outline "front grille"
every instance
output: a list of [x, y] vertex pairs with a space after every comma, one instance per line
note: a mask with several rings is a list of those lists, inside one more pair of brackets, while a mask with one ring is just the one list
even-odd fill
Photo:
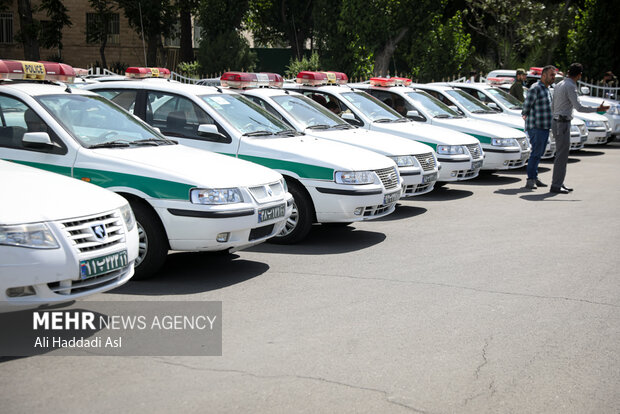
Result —
[[466, 146], [470, 153], [473, 159], [481, 158], [482, 157], [482, 153], [481, 148], [479, 144], [473, 144], [469, 145], [466, 145]]
[[527, 160], [527, 157], [526, 159], [520, 160], [512, 160], [508, 162], [507, 166], [511, 168], [517, 168], [522, 166], [526, 164]]
[[[102, 215], [93, 216], [77, 220], [61, 222], [60, 226], [72, 244], [81, 253], [101, 250], [113, 246], [124, 243], [125, 239], [123, 221], [118, 211]], [[101, 228], [105, 231], [100, 232]]]
[[524, 149], [524, 151], [529, 149], [529, 145], [527, 139], [528, 138], [518, 138], [516, 139], [520, 146], [523, 151]]
[[365, 207], [363, 214], [363, 216], [368, 217], [377, 216], [385, 213], [391, 209], [393, 208], [395, 203], [390, 203], [392, 204], [387, 204], [376, 206], [369, 206]]
[[583, 148], [584, 146], [584, 142], [575, 142], [570, 144], [570, 150], [578, 150]]
[[274, 226], [272, 223], [271, 225], [255, 228], [250, 231], [249, 237], [249, 241], [253, 241], [258, 239], [263, 238], [269, 235], [273, 232]]
[[432, 153], [426, 153], [428, 154], [423, 154], [415, 155], [415, 156], [417, 160], [420, 164], [424, 172], [425, 171], [430, 171], [434, 170], [436, 165], [435, 158]]
[[53, 292], [60, 295], [72, 295], [97, 289], [109, 285], [113, 284], [117, 281], [122, 278], [127, 271], [127, 267], [115, 270], [114, 271], [84, 280], [65, 280], [57, 282], [47, 283], [49, 289]]
[[457, 170], [456, 177], [458, 179], [463, 179], [472, 178], [478, 175], [478, 173], [479, 169], [470, 169], [468, 170]]
[[398, 175], [397, 171], [395, 167], [384, 168], [386, 169], [375, 170], [376, 175], [377, 174], [386, 190], [398, 188], [399, 184]]
[[430, 182], [432, 183], [407, 185], [403, 186], [403, 193], [402, 197], [406, 197], [427, 192], [427, 191], [431, 191], [434, 184], [434, 182]]
[[272, 183], [258, 186], [251, 187], [248, 189], [257, 202], [264, 203], [271, 202], [275, 200], [281, 200], [284, 196], [285, 191], [283, 186], [280, 181]]

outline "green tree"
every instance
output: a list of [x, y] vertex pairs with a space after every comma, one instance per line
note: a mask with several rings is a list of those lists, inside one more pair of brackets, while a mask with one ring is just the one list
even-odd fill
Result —
[[202, 71], [208, 73], [220, 72], [228, 69], [237, 70], [253, 70], [256, 62], [256, 55], [250, 51], [247, 41], [240, 33], [243, 18], [247, 10], [248, 5], [247, 1], [231, 2], [224, 0], [201, 0], [199, 8], [199, 14], [202, 30], [202, 35], [198, 58]]
[[36, 10], [44, 12], [49, 20], [46, 24], [41, 26], [40, 45], [46, 48], [58, 48], [58, 55], [59, 59], [62, 59], [62, 51], [63, 47], [62, 38], [62, 31], [64, 27], [71, 27], [72, 23], [67, 13], [68, 11], [61, 0], [41, 0], [41, 3]]
[[246, 20], [247, 26], [252, 32], [256, 41], [260, 44], [273, 45], [288, 44], [291, 48], [293, 59], [301, 59], [307, 40], [312, 38], [313, 30], [313, 1], [295, 0], [249, 0], [248, 14]]
[[596, 0], [586, 0], [584, 6], [579, 11], [573, 29], [568, 32], [567, 63], [578, 62], [584, 64], [584, 73], [590, 77], [600, 78], [604, 72], [611, 70], [615, 73], [620, 72], [620, 57], [617, 52], [620, 48], [620, 33], [617, 29], [617, 15], [611, 11], [620, 9], [620, 0], [610, 0], [606, 1]]
[[176, 21], [177, 17], [175, 7], [171, 4], [170, 0], [116, 0], [123, 11], [125, 16], [128, 20], [130, 26], [141, 36], [144, 30], [144, 37], [147, 44], [146, 59], [145, 65], [150, 66], [157, 66], [157, 54], [158, 50], [163, 50], [162, 37], [168, 37], [172, 34], [173, 25]]
[[107, 63], [105, 55], [105, 50], [107, 43], [113, 14], [115, 10], [115, 4], [113, 4], [111, 0], [89, 0], [89, 3], [94, 12], [96, 17], [94, 21], [88, 29], [88, 42], [99, 43], [99, 50], [102, 66], [107, 68]]
[[432, 23], [433, 30], [429, 30], [422, 34], [419, 42], [412, 42], [411, 50], [406, 61], [412, 77], [426, 81], [436, 80], [465, 72], [465, 65], [475, 50], [471, 45], [471, 35], [466, 33], [460, 12], [457, 13], [443, 24], [439, 13], [433, 18]]
[[193, 41], [193, 36], [191, 22], [191, 16], [198, 11], [198, 7], [200, 2], [199, 0], [178, 0], [177, 5], [179, 13], [180, 31], [180, 43], [179, 58], [181, 62], [189, 62], [194, 60]]

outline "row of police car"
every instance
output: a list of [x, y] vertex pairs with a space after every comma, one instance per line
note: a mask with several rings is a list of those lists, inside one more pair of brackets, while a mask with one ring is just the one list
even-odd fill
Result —
[[[303, 241], [314, 223], [346, 224], [383, 217], [393, 212], [399, 199], [414, 197], [445, 183], [476, 178], [481, 169], [493, 171], [523, 167], [531, 149], [519, 116], [487, 106], [459, 85], [416, 85], [403, 78], [374, 78], [368, 83], [351, 85], [343, 72], [300, 72], [295, 82], [286, 82], [277, 74], [228, 72], [215, 87], [172, 82], [167, 68], [128, 68], [125, 77], [76, 78], [72, 67], [59, 63], [0, 60], [0, 189], [5, 199], [0, 215], [0, 308], [11, 309], [66, 301], [119, 286], [131, 277], [146, 278], [158, 272], [170, 251], [236, 251], [265, 241], [286, 244]], [[501, 88], [488, 88], [489, 93], [506, 99]], [[546, 154], [553, 157], [553, 144]]]

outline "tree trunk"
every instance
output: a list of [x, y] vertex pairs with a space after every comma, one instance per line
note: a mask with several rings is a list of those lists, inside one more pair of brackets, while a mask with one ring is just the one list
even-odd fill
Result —
[[151, 67], [157, 66], [157, 60], [158, 42], [160, 35], [155, 33], [154, 35], [150, 35], [147, 39], [147, 59], [146, 66]]
[[99, 49], [101, 59], [101, 63], [104, 68], [107, 68], [107, 64], [105, 54], [105, 48], [107, 44], [107, 36], [108, 35], [104, 36]]
[[379, 50], [376, 54], [375, 62], [373, 71], [376, 76], [386, 76], [389, 70], [389, 64], [393, 54], [398, 44], [403, 38], [407, 32], [409, 28], [402, 28], [398, 34], [392, 39], [388, 39], [383, 48]]
[[194, 61], [194, 54], [192, 40], [193, 37], [191, 23], [191, 13], [189, 9], [182, 7], [180, 11], [180, 45], [179, 58], [180, 62], [190, 62]]
[[18, 0], [18, 11], [20, 22], [20, 35], [24, 50], [24, 59], [29, 60], [36, 61], [40, 60], [39, 43], [37, 38], [37, 34], [32, 15], [32, 8], [29, 0]]

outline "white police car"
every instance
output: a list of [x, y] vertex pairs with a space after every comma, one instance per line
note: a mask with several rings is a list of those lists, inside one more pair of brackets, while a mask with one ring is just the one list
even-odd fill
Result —
[[442, 168], [439, 173], [438, 181], [442, 182], [462, 180], [476, 177], [482, 165], [484, 155], [477, 140], [445, 129], [413, 123], [386, 105], [364, 92], [346, 84], [347, 79], [345, 74], [338, 72], [311, 72], [305, 71], [298, 74], [296, 84], [285, 84], [286, 89], [298, 91], [327, 107], [336, 109], [340, 116], [352, 125], [373, 131], [383, 132], [423, 143], [436, 150], [438, 159], [442, 164]]
[[[170, 137], [189, 147], [205, 149], [258, 163], [278, 171], [286, 177], [288, 188], [294, 198], [293, 212], [285, 227], [272, 241], [281, 243], [294, 243], [305, 238], [314, 222], [325, 223], [346, 223], [378, 218], [392, 213], [401, 194], [401, 180], [394, 161], [376, 153], [340, 143], [314, 138], [298, 132], [237, 92], [228, 88], [184, 84], [160, 79], [147, 79], [143, 81], [130, 80], [87, 85], [87, 89], [94, 91], [120, 105]], [[131, 68], [127, 71], [137, 71], [143, 68]]]
[[[0, 90], [0, 116], [3, 130], [0, 139], [0, 158], [41, 168], [97, 184], [124, 196], [129, 202], [136, 216], [140, 238], [140, 249], [136, 264], [136, 277], [146, 277], [157, 271], [163, 263], [169, 250], [197, 251], [236, 250], [259, 243], [280, 232], [292, 210], [292, 200], [281, 174], [258, 165], [205, 151], [188, 148], [163, 137], [160, 133], [95, 93], [62, 85], [53, 85], [9, 80], [4, 82]], [[37, 69], [42, 72], [56, 70], [50, 63]], [[12, 71], [4, 72], [0, 72], [8, 77], [26, 76]], [[70, 74], [73, 68], [62, 64], [61, 69]]]
[[[129, 205], [125, 199], [111, 192], [90, 184], [26, 166], [0, 160], [0, 193], [2, 197], [2, 206], [0, 210], [0, 311], [18, 310], [22, 308], [71, 301], [84, 296], [116, 288], [130, 279], [134, 272], [134, 262], [138, 255], [138, 233], [133, 214]], [[7, 131], [10, 126], [1, 126], [0, 133]]]
[[[245, 89], [254, 82], [259, 82], [263, 86], [282, 86], [281, 76], [276, 74], [269, 74], [278, 80], [270, 82], [267, 74], [241, 73], [226, 73], [221, 77], [224, 84], [229, 77], [239, 76], [247, 79], [236, 86], [242, 94], [298, 130], [311, 136], [352, 145], [370, 150], [389, 157], [396, 162], [402, 179], [403, 197], [414, 196], [430, 192], [433, 188], [438, 176], [438, 166], [434, 150], [427, 145], [384, 133], [353, 127], [338, 116], [304, 95], [286, 90], [261, 87]], [[265, 77], [264, 81], [258, 80]]]

